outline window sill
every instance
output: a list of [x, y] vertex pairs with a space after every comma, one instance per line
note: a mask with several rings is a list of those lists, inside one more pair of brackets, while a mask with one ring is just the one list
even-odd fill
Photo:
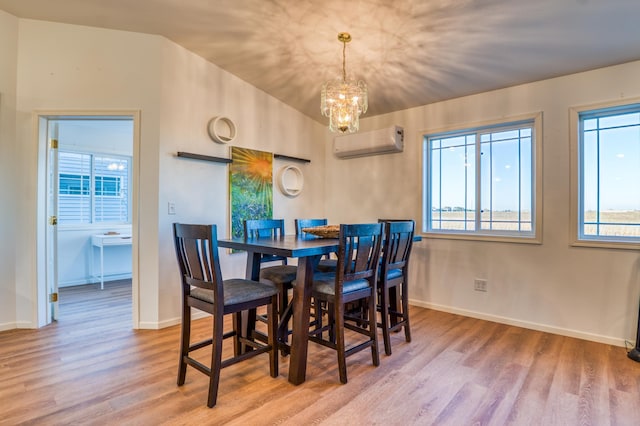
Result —
[[617, 241], [595, 240], [577, 240], [570, 244], [573, 247], [598, 248], [611, 249], [634, 250], [640, 250], [640, 242], [621, 242]]
[[522, 237], [498, 235], [478, 234], [436, 233], [422, 233], [421, 235], [426, 238], [433, 239], [462, 240], [492, 242], [510, 243], [523, 244], [535, 244], [539, 245], [543, 243], [540, 238], [532, 237]]

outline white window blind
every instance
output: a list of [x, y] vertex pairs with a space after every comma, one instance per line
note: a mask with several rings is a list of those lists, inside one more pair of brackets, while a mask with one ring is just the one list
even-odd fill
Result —
[[59, 151], [59, 184], [58, 219], [60, 224], [119, 223], [129, 223], [130, 189], [129, 191], [130, 157], [126, 157]]

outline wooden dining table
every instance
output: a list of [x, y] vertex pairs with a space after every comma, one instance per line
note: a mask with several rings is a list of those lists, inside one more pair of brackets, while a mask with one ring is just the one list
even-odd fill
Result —
[[218, 239], [218, 247], [247, 251], [246, 272], [246, 278], [259, 281], [260, 265], [260, 259], [263, 254], [280, 256], [298, 259], [297, 274], [297, 284], [293, 290], [293, 327], [290, 351], [290, 359], [288, 381], [297, 386], [305, 381], [307, 360], [308, 334], [310, 315], [311, 294], [314, 270], [322, 256], [337, 251], [339, 244], [338, 239], [330, 238], [319, 238], [302, 234], [302, 236], [288, 235], [276, 239], [266, 238], [244, 238]]

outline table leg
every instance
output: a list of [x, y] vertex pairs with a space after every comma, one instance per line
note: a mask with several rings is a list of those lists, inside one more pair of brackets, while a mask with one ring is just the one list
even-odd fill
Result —
[[293, 289], [293, 328], [288, 381], [295, 385], [299, 385], [305, 381], [307, 357], [308, 336], [310, 316], [310, 302], [313, 277], [314, 257], [303, 257], [299, 259], [297, 269], [297, 284]]

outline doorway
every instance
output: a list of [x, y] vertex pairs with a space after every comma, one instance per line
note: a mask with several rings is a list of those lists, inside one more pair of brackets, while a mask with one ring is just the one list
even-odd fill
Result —
[[121, 284], [122, 280], [131, 280], [131, 307], [133, 329], [138, 327], [137, 230], [137, 197], [139, 137], [139, 113], [135, 111], [111, 112], [107, 113], [68, 113], [38, 114], [38, 121], [40, 157], [47, 160], [39, 162], [39, 198], [44, 206], [39, 208], [40, 225], [38, 230], [39, 252], [43, 254], [43, 259], [37, 263], [44, 271], [44, 279], [38, 279], [38, 325], [41, 326], [58, 319], [60, 289], [67, 291], [75, 287], [96, 287], [98, 292], [108, 286], [110, 282]]

